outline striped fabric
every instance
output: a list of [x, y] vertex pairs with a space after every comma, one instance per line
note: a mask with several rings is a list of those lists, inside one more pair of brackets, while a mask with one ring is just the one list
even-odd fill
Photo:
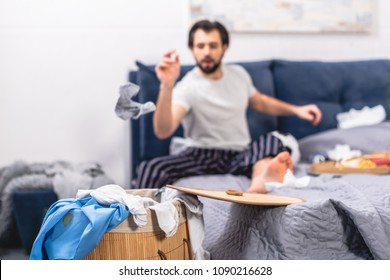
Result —
[[176, 181], [181, 178], [198, 175], [219, 174], [223, 174], [244, 175], [250, 178], [253, 164], [264, 157], [274, 156], [285, 149], [279, 139], [270, 134], [259, 136], [259, 139], [252, 142], [248, 150], [240, 152], [227, 150], [196, 148], [192, 147], [177, 155], [172, 155], [155, 158], [149, 161], [144, 161], [137, 167], [137, 178], [135, 181], [135, 188], [159, 188], [168, 184], [172, 184]]

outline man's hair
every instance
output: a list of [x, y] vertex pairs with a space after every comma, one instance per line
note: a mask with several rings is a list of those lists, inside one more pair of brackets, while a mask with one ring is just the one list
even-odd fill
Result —
[[207, 33], [213, 30], [217, 30], [221, 36], [222, 44], [228, 46], [229, 44], [229, 35], [227, 30], [222, 24], [217, 21], [202, 20], [197, 22], [191, 27], [191, 28], [189, 32], [188, 42], [188, 46], [191, 50], [193, 48], [194, 40], [194, 34], [199, 28]]

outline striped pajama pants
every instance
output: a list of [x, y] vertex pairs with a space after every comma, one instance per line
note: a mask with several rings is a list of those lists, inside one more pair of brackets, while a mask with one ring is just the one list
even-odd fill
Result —
[[145, 161], [141, 162], [137, 169], [137, 177], [135, 181], [135, 188], [159, 188], [168, 184], [172, 184], [176, 181], [181, 178], [198, 175], [223, 174], [244, 175], [250, 178], [253, 164], [265, 157], [276, 155], [285, 149], [283, 145], [279, 139], [270, 134], [259, 136], [259, 139], [252, 142], [247, 150], [241, 151], [237, 151], [214, 149], [197, 148], [193, 147], [189, 148], [177, 155], [172, 155], [155, 158], [149, 161]]

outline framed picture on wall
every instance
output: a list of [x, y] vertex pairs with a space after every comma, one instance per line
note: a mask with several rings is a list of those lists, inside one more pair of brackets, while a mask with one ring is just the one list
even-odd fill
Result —
[[374, 8], [374, 4], [375, 0], [238, 0], [190, 0], [190, 6], [191, 20], [193, 21], [204, 18], [217, 20], [223, 23], [233, 32], [300, 32], [307, 33], [350, 32], [370, 32], [373, 24]]

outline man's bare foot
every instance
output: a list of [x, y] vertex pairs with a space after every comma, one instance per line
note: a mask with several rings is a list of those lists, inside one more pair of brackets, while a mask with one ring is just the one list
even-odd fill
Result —
[[293, 163], [289, 153], [286, 151], [280, 153], [273, 158], [266, 158], [262, 159], [254, 164], [252, 174], [252, 179], [251, 184], [247, 191], [247, 192], [264, 193], [268, 193], [265, 187], [265, 183], [270, 182], [283, 182], [284, 177], [288, 169], [293, 170]]

